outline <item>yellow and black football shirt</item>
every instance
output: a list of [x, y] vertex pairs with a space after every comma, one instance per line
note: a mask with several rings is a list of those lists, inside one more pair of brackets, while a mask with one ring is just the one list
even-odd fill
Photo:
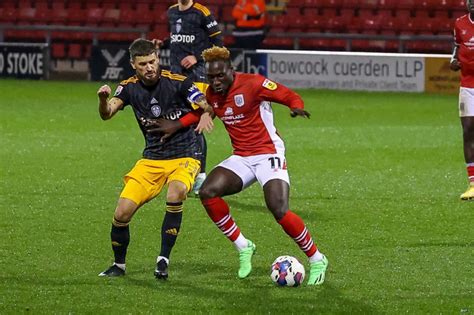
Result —
[[189, 100], [190, 96], [196, 89], [192, 81], [181, 75], [172, 73], [165, 70], [161, 70], [161, 75], [157, 83], [152, 86], [146, 86], [135, 76], [121, 82], [115, 92], [114, 96], [122, 100], [125, 106], [129, 105], [132, 107], [139, 126], [145, 138], [145, 148], [143, 152], [143, 157], [148, 159], [159, 160], [173, 159], [187, 157], [198, 159], [198, 147], [194, 130], [189, 127], [180, 129], [174, 134], [163, 142], [159, 141], [163, 134], [157, 133], [152, 134], [147, 132], [147, 128], [140, 123], [140, 118], [154, 119], [163, 118], [173, 120], [177, 120], [193, 109]]

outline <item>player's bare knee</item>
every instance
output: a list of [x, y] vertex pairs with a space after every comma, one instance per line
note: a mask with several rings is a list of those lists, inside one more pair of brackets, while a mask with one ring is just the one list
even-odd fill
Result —
[[218, 195], [216, 191], [209, 186], [205, 185], [204, 185], [200, 188], [199, 192], [199, 196], [201, 200], [204, 200], [216, 197]]
[[114, 218], [119, 221], [122, 222], [128, 222], [132, 219], [134, 211], [131, 209], [130, 209], [123, 207], [118, 206], [115, 211], [114, 214]]
[[282, 207], [278, 208], [270, 209], [274, 217], [277, 221], [281, 220], [285, 215], [288, 210], [287, 207], [283, 208]]
[[187, 195], [187, 189], [183, 188], [180, 188], [176, 189], [171, 190], [173, 191], [168, 191], [167, 198], [167, 202], [173, 202], [173, 203], [177, 202], [181, 202], [185, 200]]

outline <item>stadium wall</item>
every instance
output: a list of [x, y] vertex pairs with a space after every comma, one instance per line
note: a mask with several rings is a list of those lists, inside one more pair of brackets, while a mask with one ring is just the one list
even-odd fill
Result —
[[449, 68], [450, 55], [374, 53], [314, 51], [257, 50], [256, 52], [245, 51], [243, 57], [238, 59], [238, 68], [246, 72], [259, 73], [271, 79], [293, 88], [333, 89], [341, 90], [380, 91], [445, 93], [454, 94], [458, 93], [459, 83], [459, 73], [452, 72]]

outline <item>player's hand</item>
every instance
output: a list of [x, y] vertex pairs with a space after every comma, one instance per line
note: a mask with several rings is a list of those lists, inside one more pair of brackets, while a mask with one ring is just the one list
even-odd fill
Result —
[[213, 130], [214, 126], [213, 119], [212, 115], [208, 112], [206, 112], [201, 115], [200, 120], [197, 126], [194, 130], [199, 133], [202, 133], [205, 129], [205, 131], [210, 132]]
[[156, 49], [159, 49], [163, 43], [163, 41], [159, 39], [152, 39], [152, 43], [154, 44]]
[[146, 128], [148, 133], [160, 133], [164, 135], [160, 139], [161, 142], [163, 142], [177, 131], [182, 128], [182, 124], [177, 120], [170, 120], [162, 118], [156, 119], [148, 119], [141, 117], [140, 121]]
[[107, 100], [111, 93], [111, 88], [107, 85], [103, 85], [98, 89], [97, 94], [99, 98], [99, 99], [103, 100]]
[[190, 68], [197, 63], [197, 60], [195, 56], [193, 55], [189, 55], [187, 56], [181, 60], [181, 64], [185, 69], [189, 69]]
[[453, 71], [457, 71], [461, 69], [461, 63], [456, 59], [454, 59], [450, 64], [450, 69]]
[[310, 118], [310, 113], [302, 109], [296, 108], [291, 110], [290, 115], [292, 117], [301, 116], [305, 118]]

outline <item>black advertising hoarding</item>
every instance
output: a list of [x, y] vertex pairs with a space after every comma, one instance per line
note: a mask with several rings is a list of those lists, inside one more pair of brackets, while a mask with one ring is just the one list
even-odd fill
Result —
[[130, 64], [130, 59], [127, 45], [102, 45], [98, 46], [93, 46], [90, 61], [90, 66], [91, 80], [96, 81], [120, 81], [134, 75], [135, 73]]
[[15, 43], [0, 43], [0, 77], [9, 77], [29, 79], [47, 79], [49, 76], [49, 46], [45, 44]]

